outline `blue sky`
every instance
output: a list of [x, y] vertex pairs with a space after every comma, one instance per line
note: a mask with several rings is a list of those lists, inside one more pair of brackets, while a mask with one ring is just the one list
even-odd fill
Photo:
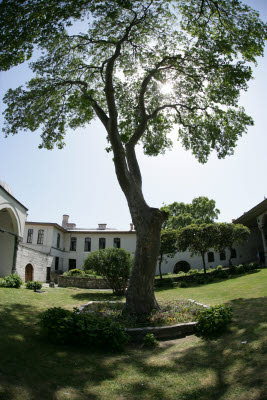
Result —
[[[55, 149], [51, 151], [37, 149], [41, 141], [39, 133], [24, 132], [12, 137], [5, 138], [1, 129], [0, 134], [0, 180], [4, 180], [11, 188], [14, 194], [29, 210], [28, 220], [61, 223], [63, 213], [70, 214], [70, 222], [75, 222], [80, 227], [94, 227], [99, 223], [107, 223], [109, 227], [128, 229], [131, 219], [126, 201], [117, 181], [111, 155], [105, 152], [106, 142], [106, 134], [99, 122], [95, 121], [85, 129], [68, 132], [66, 140], [66, 147], [62, 150]], [[220, 220], [229, 222], [262, 201], [267, 194], [266, 177], [267, 162], [266, 157], [267, 142], [266, 127], [267, 79], [267, 56], [259, 60], [254, 72], [254, 80], [250, 82], [248, 91], [241, 95], [240, 103], [253, 118], [255, 123], [239, 141], [234, 155], [223, 160], [219, 160], [213, 154], [205, 165], [199, 164], [190, 153], [185, 151], [176, 143], [172, 151], [168, 151], [165, 155], [152, 158], [143, 155], [141, 149], [138, 149], [138, 156], [143, 176], [143, 188], [145, 197], [149, 205], [156, 207], [176, 201], [191, 202], [193, 198], [204, 195], [215, 200], [217, 206], [221, 211]], [[0, 74], [0, 99], [10, 87], [14, 88], [26, 82], [31, 77], [31, 72], [25, 64]], [[259, 11], [263, 20], [267, 22], [267, 2], [263, 0], [251, 0], [245, 2]]]

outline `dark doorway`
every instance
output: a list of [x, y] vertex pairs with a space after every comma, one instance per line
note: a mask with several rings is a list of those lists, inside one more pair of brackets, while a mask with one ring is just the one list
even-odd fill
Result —
[[51, 267], [47, 267], [46, 276], [46, 281], [49, 282], [50, 282], [51, 278]]
[[190, 270], [190, 264], [188, 262], [184, 261], [180, 261], [176, 263], [174, 267], [173, 273], [177, 273], [176, 274], [181, 271], [186, 273], [187, 272]]
[[33, 281], [33, 273], [34, 269], [32, 265], [31, 264], [27, 264], [27, 266], [25, 268], [25, 282], [29, 281]]

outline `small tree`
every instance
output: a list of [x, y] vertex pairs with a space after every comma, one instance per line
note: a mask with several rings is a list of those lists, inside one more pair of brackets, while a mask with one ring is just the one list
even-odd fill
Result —
[[90, 270], [95, 272], [103, 277], [103, 278], [108, 284], [112, 289], [114, 294], [118, 296], [124, 295], [125, 293], [133, 261], [132, 255], [124, 249], [108, 248], [109, 249], [99, 250], [89, 254], [85, 261], [83, 267], [86, 271]]
[[236, 245], [241, 243], [247, 239], [250, 233], [250, 229], [245, 226], [241, 224], [225, 223], [220, 223], [216, 225], [218, 229], [219, 230], [217, 238], [217, 243], [214, 244], [214, 248], [219, 251], [225, 250], [227, 247], [230, 251], [230, 255], [229, 262], [231, 262], [231, 251], [233, 247], [233, 245]]
[[199, 225], [193, 224], [179, 230], [177, 236], [178, 247], [180, 251], [184, 251], [189, 250], [191, 253], [191, 255], [199, 255], [202, 257], [204, 272], [206, 274], [205, 254], [209, 251], [210, 248], [214, 247], [217, 242], [218, 244], [218, 228], [217, 224], [203, 224]]
[[159, 255], [159, 267], [160, 279], [162, 279], [162, 275], [161, 266], [164, 256], [169, 257], [173, 257], [175, 253], [176, 253], [178, 249], [177, 240], [177, 231], [172, 229], [163, 229], [161, 232], [160, 252]]
[[215, 219], [218, 219], [218, 214], [220, 214], [220, 210], [216, 208], [215, 200], [211, 200], [204, 196], [199, 196], [201, 197], [194, 198], [191, 203], [185, 204], [187, 203], [179, 202], [180, 203], [175, 202], [165, 206], [161, 209], [168, 212], [169, 216], [168, 220], [164, 222], [163, 227], [165, 228], [178, 229], [183, 228], [187, 226], [192, 224], [213, 223]]

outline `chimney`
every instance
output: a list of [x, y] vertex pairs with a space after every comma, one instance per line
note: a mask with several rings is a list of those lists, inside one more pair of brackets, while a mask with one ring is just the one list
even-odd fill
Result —
[[70, 215], [63, 215], [62, 223], [62, 227], [66, 229], [68, 224], [69, 216]]
[[106, 230], [106, 228], [107, 224], [100, 223], [102, 224], [98, 224], [98, 230]]
[[134, 229], [134, 224], [132, 223], [130, 223], [130, 231], [133, 231]]

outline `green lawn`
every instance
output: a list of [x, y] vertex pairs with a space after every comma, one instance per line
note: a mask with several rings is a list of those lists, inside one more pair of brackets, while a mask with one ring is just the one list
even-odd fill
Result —
[[157, 299], [194, 299], [206, 304], [217, 304], [224, 303], [232, 306], [234, 310], [234, 319], [229, 332], [216, 341], [206, 342], [194, 336], [161, 343], [158, 349], [146, 350], [139, 346], [130, 346], [121, 354], [103, 353], [87, 349], [54, 345], [44, 342], [39, 335], [39, 330], [36, 324], [39, 312], [51, 306], [61, 306], [69, 308], [83, 304], [90, 300], [115, 299], [109, 291], [101, 292], [78, 289], [46, 289], [46, 293], [36, 293], [23, 289], [0, 289], [0, 399], [7, 400], [11, 399], [92, 400], [156, 399], [165, 400], [266, 400], [267, 389], [263, 387], [266, 380], [266, 347], [264, 348], [267, 324], [267, 269], [255, 273], [216, 283], [190, 288], [179, 288], [156, 291]]

